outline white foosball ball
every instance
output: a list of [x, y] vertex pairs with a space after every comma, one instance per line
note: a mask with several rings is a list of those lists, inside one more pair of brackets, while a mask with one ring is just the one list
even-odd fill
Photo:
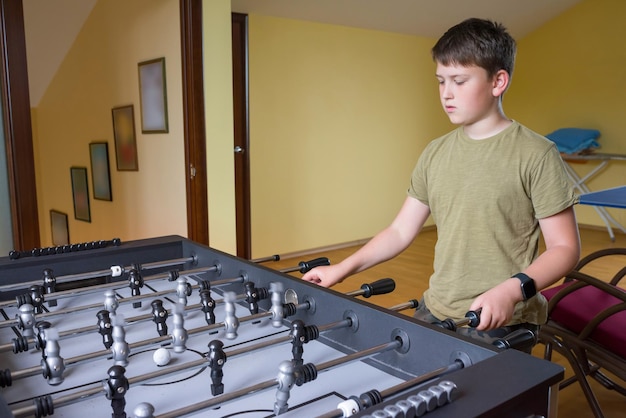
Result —
[[360, 297], [378, 286], [389, 286], [388, 280], [345, 294], [316, 286], [260, 264], [238, 258], [175, 236], [122, 243], [118, 240], [73, 251], [49, 250], [44, 253], [15, 255], [0, 259], [0, 417], [244, 417], [248, 418], [276, 416], [295, 417], [468, 417], [479, 416], [522, 417], [555, 415], [557, 385], [564, 375], [561, 367], [512, 349], [501, 349], [466, 339], [450, 331], [374, 305]]

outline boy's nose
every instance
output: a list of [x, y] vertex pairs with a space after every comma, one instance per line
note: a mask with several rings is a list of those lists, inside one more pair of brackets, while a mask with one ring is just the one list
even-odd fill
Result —
[[440, 90], [440, 96], [443, 98], [448, 99], [453, 97], [451, 89], [449, 85], [450, 84], [445, 83], [441, 85]]

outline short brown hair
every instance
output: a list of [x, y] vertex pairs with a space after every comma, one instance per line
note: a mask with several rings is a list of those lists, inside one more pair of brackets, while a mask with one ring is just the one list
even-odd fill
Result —
[[511, 76], [514, 68], [516, 49], [516, 42], [502, 24], [488, 20], [475, 18], [470, 18], [450, 28], [437, 42], [432, 50], [432, 56], [435, 61], [444, 65], [455, 64], [465, 66], [475, 65], [484, 68], [491, 77], [503, 68]]

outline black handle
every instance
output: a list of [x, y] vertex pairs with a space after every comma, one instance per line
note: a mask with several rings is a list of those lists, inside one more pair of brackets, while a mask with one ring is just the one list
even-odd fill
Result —
[[522, 351], [526, 351], [531, 348], [535, 345], [537, 341], [537, 337], [534, 332], [528, 329], [524, 328], [519, 329], [514, 331], [502, 338], [494, 341], [493, 345], [500, 349], [509, 349], [513, 348]]
[[251, 261], [249, 262], [258, 263], [263, 263], [271, 261], [280, 261], [280, 255], [277, 254], [269, 256], [249, 260]]
[[458, 327], [467, 325], [471, 327], [477, 327], [480, 323], [480, 319], [481, 307], [477, 311], [468, 311], [463, 319], [459, 320], [454, 320], [449, 318], [434, 324], [438, 326], [452, 331], [456, 331]]
[[480, 323], [480, 319], [481, 309], [479, 308], [478, 310], [474, 311], [468, 311], [465, 316], [469, 321], [468, 324], [471, 327], [477, 327]]
[[300, 273], [305, 273], [314, 268], [320, 266], [325, 266], [330, 265], [330, 262], [328, 258], [324, 257], [320, 257], [312, 260], [306, 261], [301, 261], [299, 264], [300, 270], [299, 268]]
[[364, 291], [363, 295], [366, 299], [373, 295], [377, 295], [390, 293], [395, 290], [395, 281], [390, 278], [384, 278], [369, 284], [363, 284], [360, 288]]
[[23, 251], [11, 250], [9, 253], [9, 259], [14, 260], [26, 257], [35, 257], [58, 254], [103, 248], [109, 245], [117, 246], [121, 245], [121, 238], [115, 238], [111, 240], [103, 240], [72, 244], [62, 245], [54, 247], [35, 248], [29, 251]]

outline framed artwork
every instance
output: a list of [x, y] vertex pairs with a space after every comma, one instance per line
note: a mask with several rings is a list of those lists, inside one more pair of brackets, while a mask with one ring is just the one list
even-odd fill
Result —
[[72, 190], [75, 219], [84, 221], [91, 222], [88, 184], [87, 173], [87, 168], [83, 167], [71, 167], [70, 170], [71, 174]]
[[54, 246], [67, 245], [70, 243], [69, 237], [68, 218], [67, 214], [56, 210], [50, 210], [50, 215], [52, 238], [52, 242]]
[[92, 175], [92, 181], [93, 195], [94, 199], [112, 201], [108, 151], [108, 142], [93, 142], [89, 144]]
[[128, 105], [126, 106], [116, 107], [112, 109], [113, 128], [115, 144], [117, 169], [119, 171], [138, 171], [138, 163], [134, 117], [134, 105]]
[[138, 63], [140, 96], [141, 118], [141, 123], [142, 133], [168, 133], [168, 120], [165, 65], [165, 57], [151, 60]]

